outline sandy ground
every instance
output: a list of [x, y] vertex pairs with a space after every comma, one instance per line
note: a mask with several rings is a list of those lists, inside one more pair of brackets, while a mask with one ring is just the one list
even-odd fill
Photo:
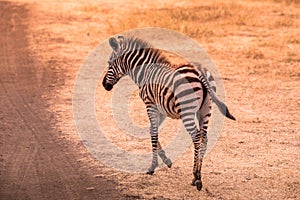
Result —
[[[180, 3], [148, 1], [138, 5], [126, 0], [121, 7], [117, 1], [41, 1], [27, 0], [25, 1], [0, 2], [1, 25], [0, 52], [0, 108], [1, 156], [0, 199], [300, 199], [300, 193], [300, 123], [299, 119], [300, 97], [299, 85], [300, 81], [300, 4], [271, 1], [250, 1], [198, 3], [191, 1], [184, 1]], [[226, 121], [217, 145], [205, 158], [203, 169], [203, 188], [201, 192], [190, 186], [192, 165], [192, 149], [188, 150], [176, 161], [171, 169], [162, 168], [152, 176], [142, 174], [121, 172], [106, 166], [91, 156], [85, 148], [77, 134], [72, 114], [72, 94], [77, 72], [88, 54], [101, 42], [113, 34], [134, 28], [146, 27], [155, 26], [169, 28], [179, 31], [193, 38], [204, 47], [215, 62], [223, 79], [226, 91], [226, 102], [238, 122]], [[138, 149], [139, 145], [124, 139], [129, 150]], [[101, 102], [96, 102], [99, 119], [101, 119]], [[99, 86], [96, 93], [100, 95], [105, 91]], [[117, 131], [112, 127], [112, 137], [117, 137]], [[141, 105], [139, 100], [133, 99], [133, 105]], [[148, 123], [143, 117], [141, 124]], [[132, 111], [132, 118], [138, 117]]]

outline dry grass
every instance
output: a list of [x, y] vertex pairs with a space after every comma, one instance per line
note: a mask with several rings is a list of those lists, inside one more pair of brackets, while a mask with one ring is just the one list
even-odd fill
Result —
[[251, 59], [262, 59], [264, 58], [264, 54], [258, 49], [252, 47], [252, 48], [247, 49], [245, 53], [246, 58]]
[[123, 15], [119, 20], [119, 25], [117, 31], [114, 26], [113, 32], [123, 32], [121, 31], [135, 28], [150, 27], [162, 27], [175, 30], [185, 34], [193, 38], [207, 39], [214, 36], [219, 37], [227, 34], [221, 30], [223, 26], [235, 24], [240, 25], [246, 25], [249, 21], [255, 17], [254, 12], [250, 9], [245, 8], [241, 5], [232, 3], [230, 4], [226, 4], [218, 2], [202, 6], [196, 6], [176, 7], [145, 10], [141, 9], [137, 11], [134, 11], [124, 18]]
[[286, 5], [295, 4], [293, 3], [297, 4], [300, 3], [300, 0], [272, 0], [275, 2], [280, 3], [278, 2], [282, 3], [282, 2], [286, 4]]
[[[56, 97], [49, 97], [52, 105], [50, 109], [57, 114], [63, 134], [74, 140], [78, 140], [72, 119], [72, 103], [67, 99], [72, 99], [72, 90], [76, 73], [84, 59], [93, 48], [109, 36], [130, 29], [148, 27], [161, 27], [176, 30], [193, 38], [202, 44], [216, 63], [223, 78], [226, 89], [227, 103], [239, 121], [235, 123], [227, 121], [218, 143], [212, 152], [205, 158], [204, 171], [204, 189], [200, 193], [190, 186], [191, 176], [192, 150], [187, 150], [180, 160], [176, 161], [171, 170], [163, 169], [151, 177], [140, 174], [124, 173], [104, 168], [105, 174], [114, 178], [119, 182], [119, 189], [125, 194], [133, 195], [138, 198], [155, 199], [265, 199], [299, 199], [300, 190], [299, 157], [299, 124], [300, 40], [299, 1], [251, 1], [214, 1], [210, 2], [186, 1], [175, 3], [171, 1], [162, 2], [153, 0], [138, 5], [126, 0], [121, 6], [116, 2], [109, 3], [92, 1], [71, 4], [64, 1], [45, 4], [41, 3], [45, 7], [34, 6], [37, 12], [33, 15], [36, 20], [32, 25], [33, 32], [38, 35], [31, 35], [32, 47], [33, 51], [38, 52], [39, 59], [49, 67], [54, 67], [56, 72], [65, 75], [65, 85], [58, 87]], [[112, 140], [118, 140], [118, 145], [130, 150], [138, 148], [148, 152], [150, 142], [132, 140], [124, 135], [119, 139], [117, 128], [107, 125], [105, 128], [113, 134], [107, 136]], [[141, 126], [146, 124], [146, 117], [138, 112], [135, 106], [130, 105], [133, 112], [129, 114], [132, 119], [142, 118]], [[99, 116], [99, 121], [106, 124], [111, 116]], [[104, 102], [98, 102], [98, 112]], [[101, 95], [102, 91], [98, 88], [97, 95]], [[100, 166], [95, 161], [94, 166]]]
[[[290, 6], [286, 6], [280, 3], [271, 5], [273, 7], [267, 7], [264, 2], [256, 4], [252, 2], [248, 4], [244, 2], [215, 2], [207, 4], [199, 5], [195, 6], [188, 3], [184, 6], [169, 6], [166, 8], [148, 8], [146, 9], [140, 8], [129, 13], [114, 16], [113, 18], [106, 21], [107, 27], [107, 32], [114, 34], [120, 33], [124, 30], [147, 27], [163, 27], [178, 31], [202, 42], [213, 44], [221, 38], [235, 40], [231, 42], [237, 46], [242, 46], [245, 50], [238, 53], [243, 53], [247, 59], [260, 59], [265, 58], [277, 60], [286, 60], [286, 52], [291, 51], [298, 55], [299, 51], [300, 36], [294, 31], [295, 27], [300, 26], [297, 10], [298, 5]], [[287, 59], [291, 62], [297, 62], [297, 59]], [[251, 43], [258, 44], [256, 47]], [[271, 47], [270, 55], [268, 52]], [[92, 6], [89, 10], [93, 10]], [[234, 46], [232, 50], [236, 50]]]

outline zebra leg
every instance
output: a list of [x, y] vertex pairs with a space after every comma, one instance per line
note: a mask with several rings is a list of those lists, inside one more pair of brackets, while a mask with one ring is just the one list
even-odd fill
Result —
[[149, 116], [150, 124], [150, 131], [152, 147], [152, 155], [153, 153], [152, 163], [150, 167], [146, 173], [151, 175], [154, 173], [155, 169], [158, 165], [158, 132], [159, 116], [158, 112], [155, 106], [147, 106], [148, 118]]
[[192, 185], [196, 186], [199, 191], [202, 189], [201, 172], [203, 159], [207, 148], [207, 136], [206, 132], [202, 129], [201, 130], [196, 132], [198, 133], [193, 137], [194, 149], [194, 166], [193, 170], [194, 178], [192, 182]]
[[202, 160], [200, 155], [201, 153], [200, 149], [205, 146], [205, 140], [202, 139], [202, 132], [198, 130], [195, 122], [195, 116], [194, 114], [191, 114], [187, 115], [182, 115], [182, 120], [185, 127], [189, 134], [191, 135], [194, 146], [194, 161], [193, 172], [194, 178], [192, 182], [192, 185], [195, 185], [199, 191], [202, 189], [201, 172]]
[[172, 161], [165, 155], [165, 152], [162, 148], [159, 141], [158, 142], [158, 147], [159, 151], [158, 149], [158, 154], [164, 163], [165, 163], [170, 169], [172, 165]]
[[[195, 142], [200, 144], [199, 145], [201, 146], [194, 148], [199, 148], [199, 158], [199, 162], [195, 164], [194, 165], [194, 178], [192, 182], [192, 185], [196, 185], [198, 190], [200, 190], [202, 186], [201, 179], [201, 171], [203, 159], [206, 152], [208, 139], [207, 141], [207, 133], [208, 125], [211, 114], [211, 103], [212, 105], [211, 99], [208, 95], [205, 99], [203, 104], [199, 111], [197, 111], [196, 116], [199, 123], [199, 130], [196, 136], [200, 138], [195, 139], [194, 145], [196, 145]], [[200, 180], [200, 184], [198, 181], [196, 180]]]
[[[159, 156], [166, 165], [170, 168], [171, 168], [172, 164], [172, 162], [166, 155], [164, 150], [163, 150], [161, 145], [159, 141], [158, 142], [158, 154]], [[161, 114], [159, 116], [159, 122], [158, 127], [162, 124], [166, 117], [167, 116], [165, 116]]]

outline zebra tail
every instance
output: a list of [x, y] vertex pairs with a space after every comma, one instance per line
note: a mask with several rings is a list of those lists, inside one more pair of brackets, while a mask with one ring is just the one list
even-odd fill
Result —
[[236, 120], [236, 119], [229, 111], [228, 106], [227, 108], [226, 104], [219, 100], [215, 94], [215, 92], [213, 91], [211, 86], [207, 78], [205, 72], [204, 74], [203, 69], [201, 65], [197, 63], [192, 63], [197, 66], [198, 69], [201, 73], [200, 80], [209, 93], [211, 97], [213, 102], [215, 103], [222, 114], [228, 118], [232, 120]]
[[215, 96], [214, 92], [209, 94], [212, 96], [210, 97], [212, 97], [212, 101], [216, 104], [222, 114], [228, 118], [233, 120], [237, 120], [236, 119], [229, 111], [228, 107], [221, 101]]

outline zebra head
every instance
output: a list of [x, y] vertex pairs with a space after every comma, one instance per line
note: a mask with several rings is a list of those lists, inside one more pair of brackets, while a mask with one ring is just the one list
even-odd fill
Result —
[[123, 47], [124, 36], [118, 36], [117, 39], [113, 37], [112, 36], [109, 40], [109, 43], [113, 50], [113, 51], [110, 56], [108, 62], [108, 67], [107, 71], [105, 75], [102, 83], [104, 88], [108, 91], [110, 91], [113, 87], [126, 73], [126, 71], [123, 65], [120, 57], [121, 57], [123, 53], [122, 53], [124, 48]]

